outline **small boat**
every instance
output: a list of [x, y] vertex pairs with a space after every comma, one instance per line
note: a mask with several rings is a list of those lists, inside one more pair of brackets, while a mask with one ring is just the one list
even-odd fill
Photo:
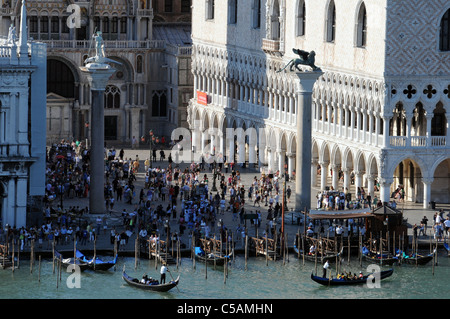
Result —
[[55, 257], [57, 260], [61, 260], [61, 264], [65, 267], [67, 267], [71, 266], [75, 264], [80, 270], [80, 271], [84, 271], [88, 269], [90, 269], [90, 265], [87, 263], [83, 261], [78, 258], [75, 258], [75, 263], [73, 257], [71, 258], [65, 258], [57, 251], [55, 251]]
[[140, 282], [140, 280], [136, 278], [130, 277], [130, 276], [126, 274], [125, 270], [124, 268], [122, 275], [123, 278], [125, 282], [131, 286], [146, 290], [161, 292], [166, 292], [173, 288], [177, 286], [179, 282], [179, 275], [176, 280], [173, 280], [167, 283], [161, 284], [155, 284], [157, 283], [151, 284], [147, 284]]
[[212, 253], [206, 254], [204, 250], [200, 247], [196, 246], [198, 247], [195, 247], [194, 253], [196, 260], [198, 260], [202, 262], [206, 262], [209, 264], [213, 265], [222, 266], [224, 265], [226, 260], [229, 260], [230, 256], [232, 256], [233, 252], [228, 255], [223, 255], [219, 253]]
[[444, 243], [443, 245], [445, 250], [446, 250], [450, 257], [450, 248], [448, 244], [449, 243]]
[[[340, 252], [336, 254], [327, 254], [323, 256], [320, 253], [317, 257], [317, 261], [323, 264], [327, 261], [330, 263], [334, 263], [336, 262], [336, 258], [339, 258], [343, 251], [343, 247]], [[314, 262], [316, 261], [316, 256], [313, 254], [305, 253], [305, 260], [311, 261]], [[302, 258], [303, 250], [301, 249], [299, 250], [295, 244], [294, 246], [294, 250], [297, 255], [300, 254], [300, 258]]]
[[76, 250], [76, 257], [81, 261], [88, 264], [90, 267], [88, 268], [95, 271], [99, 270], [102, 271], [107, 270], [115, 266], [118, 258], [118, 254], [112, 261], [106, 261], [106, 262], [101, 259], [97, 257], [96, 258], [89, 259], [82, 253], [78, 250]]
[[416, 265], [424, 265], [431, 261], [436, 250], [434, 252], [427, 255], [416, 254], [408, 255], [407, 255], [403, 252], [401, 255], [401, 262], [407, 264]]
[[399, 262], [400, 259], [396, 256], [394, 256], [389, 254], [385, 254], [379, 255], [381, 254], [370, 252], [365, 246], [362, 250], [362, 254], [365, 259], [366, 260], [372, 262], [370, 263], [374, 263], [386, 265], [392, 265]]
[[311, 279], [316, 282], [322, 285], [327, 286], [342, 286], [359, 285], [364, 284], [370, 280], [376, 280], [376, 278], [383, 279], [390, 277], [393, 273], [394, 269], [390, 269], [382, 272], [369, 274], [357, 279], [349, 280], [351, 279], [336, 279], [320, 277], [315, 275], [311, 274]]

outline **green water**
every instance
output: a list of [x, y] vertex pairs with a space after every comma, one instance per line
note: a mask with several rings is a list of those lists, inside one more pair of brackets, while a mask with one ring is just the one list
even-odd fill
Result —
[[[141, 260], [135, 270], [135, 258], [119, 258], [116, 268], [103, 272], [84, 271], [79, 278], [80, 288], [68, 288], [67, 281], [73, 275], [62, 268], [61, 280], [58, 280], [57, 270], [53, 271], [51, 260], [42, 260], [40, 274], [37, 261], [31, 273], [29, 260], [22, 260], [18, 270], [0, 270], [0, 299], [7, 299], [212, 299], [318, 299], [327, 298], [390, 299], [422, 299], [449, 298], [448, 289], [450, 282], [450, 259], [442, 252], [438, 258], [438, 265], [433, 268], [431, 262], [424, 266], [414, 266], [408, 265], [394, 266], [394, 275], [380, 282], [380, 288], [369, 288], [365, 285], [349, 287], [324, 287], [310, 280], [311, 272], [315, 272], [315, 264], [306, 260], [304, 264], [291, 254], [288, 261], [266, 261], [264, 257], [249, 258], [246, 270], [243, 256], [237, 256], [230, 264], [226, 278], [222, 267], [215, 270], [210, 265], [206, 270], [204, 264], [197, 262], [195, 269], [191, 258], [183, 258], [178, 268], [174, 265], [169, 266], [170, 272], [168, 278], [180, 276], [179, 286], [166, 293], [160, 293], [141, 290], [127, 285], [123, 280], [121, 274], [124, 264], [128, 275], [140, 277], [145, 273], [159, 279], [159, 273], [153, 260]], [[370, 264], [364, 262], [360, 268], [359, 261], [355, 259], [348, 265], [347, 260], [342, 261], [342, 269], [354, 272], [365, 271]], [[321, 275], [320, 264], [317, 271]], [[381, 269], [389, 269], [384, 265]], [[73, 280], [68, 283], [75, 284]]]

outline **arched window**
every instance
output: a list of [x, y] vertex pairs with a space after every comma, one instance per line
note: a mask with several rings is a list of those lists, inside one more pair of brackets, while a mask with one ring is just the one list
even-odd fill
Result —
[[228, 8], [229, 24], [236, 24], [237, 22], [237, 15], [238, 5], [237, 0], [228, 0]]
[[104, 107], [109, 109], [120, 108], [120, 97], [121, 93], [119, 89], [116, 86], [112, 85], [108, 85], [105, 89], [104, 97], [105, 99], [104, 103]]
[[305, 34], [305, 1], [303, 0], [299, 0], [298, 3], [296, 19], [296, 36], [304, 36]]
[[58, 34], [59, 32], [59, 17], [57, 16], [52, 16], [51, 19], [51, 33]]
[[356, 40], [356, 46], [359, 47], [365, 47], [366, 45], [367, 33], [367, 18], [365, 5], [366, 4], [362, 3], [359, 9], [358, 17], [357, 19]]
[[169, 13], [173, 11], [173, 4], [172, 0], [165, 0], [165, 12]]
[[102, 30], [101, 30], [103, 34], [109, 33], [110, 32], [109, 27], [109, 17], [103, 17], [102, 24]]
[[191, 9], [191, 5], [190, 0], [182, 0], [181, 3], [181, 12], [184, 13], [190, 13]]
[[326, 41], [329, 42], [334, 42], [335, 40], [336, 19], [336, 11], [335, 4], [333, 0], [331, 0], [328, 7], [326, 25]]
[[206, 0], [206, 19], [208, 20], [212, 20], [214, 19], [215, 9], [215, 5], [214, 0]]
[[153, 92], [152, 101], [152, 116], [155, 117], [166, 117], [167, 115], [167, 99], [166, 92], [165, 90], [163, 91], [155, 91]]
[[118, 34], [118, 17], [114, 16], [112, 19], [111, 26], [112, 28], [111, 32], [116, 34], [117, 32]]
[[66, 98], [75, 98], [74, 82], [74, 78], [73, 74], [71, 70], [64, 62], [58, 60], [50, 59], [47, 62], [47, 93], [53, 93], [57, 94]]
[[281, 33], [280, 16], [280, 6], [278, 0], [275, 0], [273, 4], [273, 12], [271, 16], [271, 22], [272, 30], [271, 39], [274, 40], [279, 40], [280, 38]]
[[253, 0], [252, 17], [252, 27], [255, 28], [260, 28], [261, 26], [261, 0]]
[[448, 9], [442, 18], [440, 26], [440, 27], [439, 50], [444, 51], [450, 51], [450, 9]]
[[136, 72], [138, 73], [142, 73], [143, 71], [143, 60], [141, 55], [138, 55], [136, 59]]

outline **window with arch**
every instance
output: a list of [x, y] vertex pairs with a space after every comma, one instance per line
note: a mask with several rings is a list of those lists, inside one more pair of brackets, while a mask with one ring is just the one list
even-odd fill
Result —
[[280, 7], [279, 2], [278, 0], [274, 0], [273, 5], [273, 9], [272, 13], [270, 17], [271, 29], [272, 32], [271, 37], [272, 40], [280, 40], [281, 33], [280, 14]]
[[111, 26], [111, 32], [114, 33], [118, 33], [118, 17], [114, 16], [112, 19]]
[[102, 22], [102, 33], [108, 33], [110, 32], [109, 25], [110, 27], [109, 21], [109, 17], [103, 17]]
[[333, 0], [331, 0], [328, 6], [326, 21], [326, 41], [329, 42], [333, 42], [335, 41], [336, 19], [336, 9], [335, 4]]
[[356, 33], [356, 46], [359, 47], [366, 47], [367, 33], [367, 15], [366, 8], [364, 2], [360, 6], [358, 14], [356, 28], [357, 26]]
[[165, 0], [164, 7], [165, 5], [164, 9], [165, 7], [165, 12], [168, 12], [169, 13], [173, 11], [173, 4], [172, 0]]
[[57, 34], [58, 32], [59, 34], [59, 17], [57, 16], [52, 16], [51, 19], [51, 33]]
[[143, 71], [143, 59], [141, 55], [138, 55], [136, 59], [136, 72], [138, 73], [142, 73]]
[[120, 33], [124, 34], [127, 33], [127, 17], [121, 17], [120, 20]]
[[120, 98], [121, 94], [120, 89], [113, 85], [107, 85], [105, 89], [104, 97], [105, 99], [104, 103], [104, 107], [110, 109], [116, 109], [120, 108]]
[[298, 2], [296, 18], [296, 36], [304, 36], [305, 34], [305, 8], [306, 8], [305, 4], [305, 0], [299, 0]]
[[158, 91], [153, 91], [152, 98], [152, 117], [166, 117], [167, 115], [167, 95], [166, 90], [156, 90]]
[[182, 0], [181, 3], [181, 12], [184, 13], [190, 13], [191, 9], [191, 5], [190, 0]]
[[440, 27], [439, 48], [440, 51], [450, 51], [450, 9], [448, 9], [443, 16], [441, 20]]
[[41, 23], [40, 28], [40, 32], [43, 33], [48, 33], [49, 29], [48, 20], [49, 20], [48, 16], [42, 16], [40, 20]]
[[256, 29], [261, 27], [261, 0], [253, 0], [252, 15], [252, 27]]
[[37, 33], [38, 31], [38, 17], [36, 16], [31, 16], [30, 19], [29, 25], [29, 29], [30, 33]]
[[215, 9], [215, 0], [206, 0], [206, 19], [208, 20], [212, 20], [214, 19]]
[[228, 18], [229, 24], [236, 24], [237, 22], [238, 1], [239, 0], [228, 0], [228, 12], [229, 20]]

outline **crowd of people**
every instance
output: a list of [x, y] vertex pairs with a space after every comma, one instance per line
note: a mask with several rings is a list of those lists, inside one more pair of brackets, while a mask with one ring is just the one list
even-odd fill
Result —
[[332, 186], [331, 189], [325, 190], [320, 192], [316, 195], [317, 201], [317, 209], [330, 210], [360, 209], [365, 208], [374, 208], [382, 206], [383, 204], [376, 195], [372, 198], [370, 194], [366, 193], [363, 187], [357, 187], [356, 195], [353, 199], [351, 194], [346, 187], [345, 191], [334, 190]]
[[[89, 194], [90, 178], [89, 172], [90, 156], [89, 149], [81, 142], [76, 141], [70, 142], [63, 141], [50, 147], [47, 151], [46, 190], [44, 200], [44, 222], [40, 225], [17, 229], [13, 226], [0, 230], [0, 241], [4, 242], [6, 238], [13, 238], [22, 250], [34, 240], [40, 248], [50, 249], [53, 243], [60, 245], [73, 245], [73, 239], [82, 247], [93, 241], [99, 236], [109, 236], [111, 245], [118, 244], [119, 250], [126, 248], [130, 238], [134, 235], [139, 236], [141, 244], [146, 250], [149, 243], [157, 243], [163, 235], [179, 238], [185, 234], [194, 234], [196, 238], [211, 236], [217, 232], [229, 241], [232, 233], [237, 241], [245, 237], [247, 224], [246, 213], [256, 217], [249, 220], [251, 226], [258, 228], [265, 224], [262, 234], [274, 235], [275, 221], [281, 215], [283, 195], [285, 196], [284, 210], [289, 211], [292, 192], [289, 185], [285, 185], [283, 176], [277, 172], [273, 174], [260, 174], [244, 185], [238, 165], [232, 165], [228, 163], [192, 163], [183, 168], [173, 163], [170, 153], [166, 162], [164, 154], [160, 152], [160, 162], [140, 159], [137, 155], [126, 158], [124, 150], [105, 149], [105, 214], [93, 220], [89, 218], [89, 207], [63, 205], [66, 199], [88, 198]], [[359, 187], [353, 199], [351, 192], [330, 189], [317, 194], [317, 209], [330, 210], [339, 210], [377, 207], [383, 205], [376, 196], [372, 199], [365, 191], [363, 187]], [[325, 221], [309, 225], [308, 232], [322, 233], [343, 231], [341, 227], [331, 229]], [[361, 232], [361, 224], [350, 220], [345, 227], [349, 234]], [[108, 219], [120, 216], [122, 223], [114, 226], [108, 225]], [[442, 230], [448, 233], [450, 226], [450, 221], [441, 220]], [[234, 226], [224, 224], [225, 215], [230, 215]], [[137, 173], [142, 173], [144, 183], [137, 183]], [[123, 207], [122, 211], [118, 211], [118, 203]]]

